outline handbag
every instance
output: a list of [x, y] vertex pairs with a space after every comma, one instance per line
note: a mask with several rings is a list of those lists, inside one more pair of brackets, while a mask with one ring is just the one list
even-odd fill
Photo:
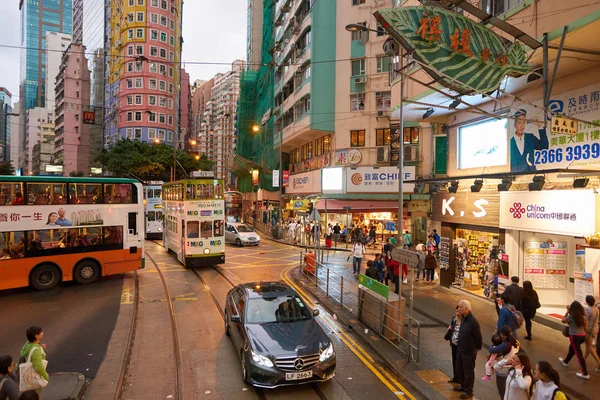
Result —
[[434, 274], [433, 280], [439, 280], [439, 276], [436, 270], [434, 273]]
[[451, 340], [453, 331], [451, 331], [453, 330], [449, 327], [444, 336], [444, 340], [448, 341]]
[[[33, 390], [46, 387], [48, 385], [48, 381], [47, 381], [36, 372], [31, 361], [32, 354], [38, 348], [43, 354], [43, 350], [39, 347], [33, 347], [30, 351], [26, 362], [19, 364], [19, 390], [22, 392], [29, 390]], [[47, 360], [42, 360], [43, 367], [46, 369], [48, 362]]]
[[562, 335], [566, 337], [567, 337], [571, 336], [569, 334], [569, 326], [565, 326], [562, 331]]

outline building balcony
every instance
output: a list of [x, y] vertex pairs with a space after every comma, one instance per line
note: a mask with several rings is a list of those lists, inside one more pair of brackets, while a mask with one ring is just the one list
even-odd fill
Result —
[[313, 141], [327, 133], [332, 133], [313, 129], [311, 127], [311, 122], [312, 116], [310, 111], [309, 111], [282, 130], [283, 142], [282, 149], [284, 152], [288, 152], [299, 147], [308, 142]]

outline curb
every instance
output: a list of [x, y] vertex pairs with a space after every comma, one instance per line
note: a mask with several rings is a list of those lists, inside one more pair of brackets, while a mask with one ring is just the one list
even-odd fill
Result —
[[[70, 394], [62, 394], [55, 399], [60, 400], [79, 400], [83, 398], [85, 394], [89, 382], [83, 374], [75, 372], [60, 372], [58, 373], [54, 373], [49, 375], [51, 379], [50, 380], [51, 382], [53, 376], [58, 378], [63, 377], [76, 377], [77, 381]], [[47, 399], [52, 399], [48, 395]]]

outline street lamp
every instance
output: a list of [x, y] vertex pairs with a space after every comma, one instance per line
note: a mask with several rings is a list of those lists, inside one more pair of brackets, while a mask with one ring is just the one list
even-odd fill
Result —
[[252, 127], [252, 132], [257, 133], [260, 131], [260, 127], [258, 125], [254, 124]]

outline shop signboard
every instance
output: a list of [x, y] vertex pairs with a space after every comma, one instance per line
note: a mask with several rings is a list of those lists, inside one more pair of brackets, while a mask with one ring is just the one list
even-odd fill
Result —
[[586, 304], [585, 300], [586, 296], [594, 293], [593, 280], [592, 273], [588, 273], [576, 271], [574, 273], [574, 278], [575, 300], [582, 304]]
[[282, 186], [284, 187], [288, 187], [289, 185], [289, 170], [283, 170], [283, 182]]
[[[347, 169], [346, 174], [346, 189], [347, 193], [398, 193], [399, 184], [398, 177], [398, 167], [382, 167], [378, 168], [370, 167], [359, 167], [355, 169]], [[403, 173], [404, 177], [403, 180], [415, 180], [415, 166], [405, 166]], [[403, 192], [413, 192], [414, 187], [414, 183], [403, 183]]]
[[340, 149], [336, 151], [335, 161], [335, 165], [343, 166], [348, 165], [355, 165], [359, 163], [362, 159], [362, 154], [359, 149]]
[[585, 236], [594, 234], [596, 230], [596, 221], [598, 196], [592, 190], [550, 190], [542, 191], [500, 192], [500, 228], [522, 230], [572, 236]]
[[279, 187], [279, 170], [273, 170], [272, 179], [273, 179], [272, 186], [275, 187]]
[[286, 193], [303, 194], [313, 194], [320, 193], [321, 189], [321, 170], [311, 171], [293, 175], [290, 176], [290, 184], [286, 189]]
[[[531, 104], [520, 104], [508, 114], [515, 119], [508, 121], [507, 125], [509, 144], [510, 171], [515, 172], [567, 168], [596, 168], [600, 166], [600, 126], [596, 125], [600, 122], [600, 84], [595, 84], [554, 96], [550, 100], [548, 106], [550, 113], [546, 118], [543, 109], [543, 102], [539, 100]], [[519, 147], [517, 138], [521, 138]]]
[[343, 177], [344, 169], [343, 167], [334, 167], [332, 168], [323, 168], [321, 171], [321, 189], [322, 193], [343, 193], [344, 189], [344, 181]]
[[452, 223], [470, 224], [482, 226], [498, 227], [499, 219], [499, 197], [498, 193], [485, 193], [460, 192], [456, 193], [439, 193], [434, 195], [432, 201], [432, 219], [436, 221]]
[[568, 255], [567, 251], [568, 247], [566, 242], [557, 242], [550, 240], [544, 242], [528, 241], [523, 243], [523, 257], [524, 279], [531, 281], [535, 288], [546, 289], [566, 289], [567, 283], [567, 274]]

